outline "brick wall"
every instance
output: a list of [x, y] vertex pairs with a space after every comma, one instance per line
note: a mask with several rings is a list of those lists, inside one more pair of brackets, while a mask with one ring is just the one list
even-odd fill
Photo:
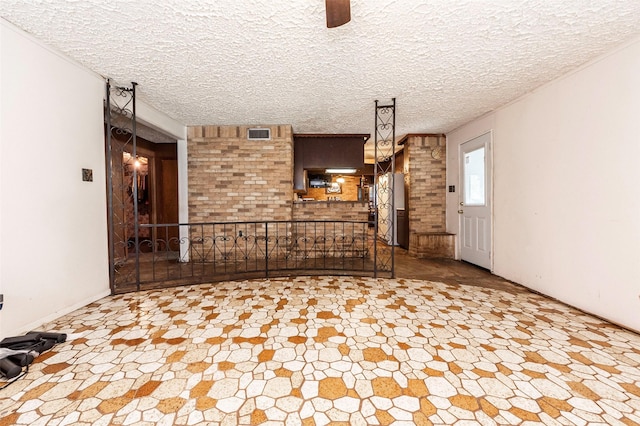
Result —
[[189, 186], [188, 193], [189, 219], [190, 223], [212, 222], [292, 220], [293, 182], [293, 147], [292, 128], [288, 125], [267, 125], [271, 130], [272, 140], [247, 140], [247, 130], [255, 126], [192, 126], [188, 128], [188, 176]]
[[454, 236], [446, 233], [446, 138], [442, 135], [409, 135], [405, 142], [405, 156], [404, 167], [409, 187], [407, 204], [409, 217], [409, 254], [419, 257], [454, 257]]
[[368, 204], [361, 202], [339, 202], [297, 202], [293, 204], [293, 220], [300, 221], [325, 220], [364, 221], [368, 221]]
[[[293, 239], [296, 243], [292, 252], [293, 256], [310, 258], [321, 257], [369, 257], [369, 226], [365, 223], [303, 223], [296, 224], [295, 230], [292, 235]], [[297, 221], [313, 221], [328, 220], [364, 222], [368, 221], [368, 204], [360, 202], [316, 202], [293, 202], [293, 218]]]

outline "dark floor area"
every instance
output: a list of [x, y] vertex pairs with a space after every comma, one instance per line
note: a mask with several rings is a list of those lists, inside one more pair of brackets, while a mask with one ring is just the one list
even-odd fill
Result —
[[514, 292], [529, 291], [524, 288], [509, 281], [495, 275], [483, 268], [464, 262], [451, 259], [419, 259], [409, 256], [406, 250], [399, 248], [395, 248], [395, 274], [397, 278], [406, 278], [442, 282], [448, 284], [456, 284], [469, 285], [497, 289]]

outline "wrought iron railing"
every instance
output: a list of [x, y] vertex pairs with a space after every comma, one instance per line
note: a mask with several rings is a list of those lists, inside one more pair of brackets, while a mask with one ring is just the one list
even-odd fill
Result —
[[251, 222], [139, 225], [145, 237], [132, 238], [122, 243], [127, 254], [126, 258], [115, 266], [115, 278], [112, 282], [112, 292], [117, 293], [168, 286], [247, 278], [266, 278], [285, 275], [317, 275], [321, 274], [352, 275], [375, 275], [382, 270], [374, 263], [374, 240], [373, 223], [349, 221], [275, 221], [271, 222]]

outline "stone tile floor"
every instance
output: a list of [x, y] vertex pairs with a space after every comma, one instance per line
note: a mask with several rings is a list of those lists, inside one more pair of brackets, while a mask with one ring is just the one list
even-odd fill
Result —
[[222, 283], [148, 291], [105, 298], [46, 325], [45, 329], [69, 333], [70, 340], [41, 355], [24, 378], [0, 392], [0, 425], [133, 424], [191, 425], [196, 424], [379, 425], [442, 424], [565, 424], [640, 424], [640, 336], [504, 281], [495, 288], [460, 285], [455, 273], [444, 283], [413, 279], [383, 279], [344, 277], [304, 277]]

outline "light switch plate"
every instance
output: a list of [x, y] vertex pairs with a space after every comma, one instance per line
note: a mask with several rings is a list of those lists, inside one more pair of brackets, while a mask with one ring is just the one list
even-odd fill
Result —
[[82, 180], [88, 182], [92, 182], [93, 180], [93, 173], [92, 169], [87, 169], [83, 168], [82, 171]]

